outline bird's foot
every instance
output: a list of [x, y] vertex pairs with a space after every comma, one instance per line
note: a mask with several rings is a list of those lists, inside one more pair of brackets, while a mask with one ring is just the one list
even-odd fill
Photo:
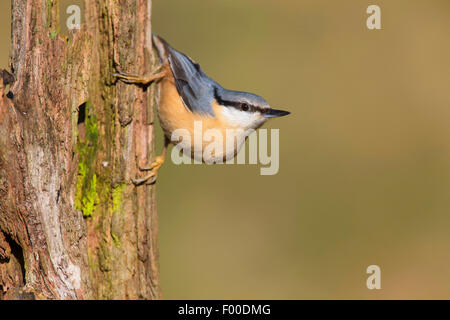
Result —
[[111, 73], [111, 76], [112, 75], [126, 83], [131, 84], [149, 85], [152, 81], [158, 80], [162, 78], [166, 75], [166, 70], [164, 70], [163, 65], [159, 65], [153, 72], [147, 75], [139, 76], [141, 75], [132, 74], [119, 71], [118, 73]]
[[160, 169], [164, 162], [164, 158], [163, 156], [159, 156], [157, 157], [156, 157], [155, 161], [150, 164], [150, 166], [146, 167], [140, 167], [141, 172], [142, 171], [150, 171], [150, 173], [146, 176], [142, 178], [133, 180], [133, 184], [137, 186], [140, 185], [144, 184], [144, 183], [148, 185], [153, 184], [156, 182], [159, 169]]

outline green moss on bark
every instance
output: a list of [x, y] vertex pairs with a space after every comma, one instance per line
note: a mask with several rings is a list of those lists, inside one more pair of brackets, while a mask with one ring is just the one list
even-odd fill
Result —
[[85, 108], [85, 117], [84, 121], [86, 134], [83, 142], [78, 135], [78, 142], [77, 147], [79, 154], [78, 174], [75, 204], [76, 209], [82, 211], [84, 217], [92, 217], [95, 211], [95, 206], [99, 203], [98, 186], [97, 176], [95, 172], [95, 161], [98, 145], [98, 130], [96, 116], [90, 113], [91, 104], [87, 101]]
[[119, 238], [115, 233], [111, 233], [112, 240], [114, 245], [118, 248], [121, 248], [121, 243]]
[[112, 192], [113, 212], [115, 213], [120, 212], [123, 202], [123, 195], [125, 188], [126, 185], [123, 183], [114, 188]]
[[55, 40], [57, 38], [58, 34], [56, 30], [52, 30], [49, 34], [50, 38], [53, 40]]

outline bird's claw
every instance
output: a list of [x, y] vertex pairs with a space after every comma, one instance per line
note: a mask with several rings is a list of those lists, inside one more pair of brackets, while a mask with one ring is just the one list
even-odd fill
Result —
[[140, 165], [139, 169], [142, 171], [150, 171], [156, 168], [157, 170], [161, 167], [164, 162], [164, 157], [160, 156], [157, 156], [154, 161], [149, 165], [151, 166], [145, 167], [141, 167]]
[[119, 71], [116, 73], [111, 73], [111, 75], [121, 80], [126, 83], [131, 84], [149, 85], [152, 81], [158, 80], [162, 78], [166, 75], [166, 71], [161, 69], [163, 69], [163, 65], [159, 65], [152, 73], [147, 75], [142, 75], [144, 76]]
[[133, 179], [132, 181], [135, 186], [139, 186], [145, 183], [147, 185], [151, 185], [155, 183], [157, 179], [157, 176], [155, 175], [150, 175], [140, 179]]
[[164, 157], [160, 156], [159, 156], [147, 167], [140, 167], [138, 168], [142, 171], [151, 171], [151, 173], [143, 178], [138, 179], [134, 179], [132, 180], [133, 184], [137, 186], [145, 183], [146, 185], [150, 185], [155, 183], [157, 179], [157, 175], [159, 170], [163, 164], [164, 162]]

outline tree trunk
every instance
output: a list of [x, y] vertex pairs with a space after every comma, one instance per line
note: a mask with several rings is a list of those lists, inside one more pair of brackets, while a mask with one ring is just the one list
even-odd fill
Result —
[[85, 21], [79, 30], [70, 31], [68, 36], [60, 35], [60, 4], [58, 0], [12, 0], [12, 49], [10, 63], [15, 80], [8, 93], [3, 86], [10, 80], [5, 71], [0, 84], [0, 299], [28, 298], [51, 299], [160, 299], [157, 241], [157, 221], [154, 186], [134, 186], [130, 180], [140, 175], [139, 166], [148, 163], [153, 155], [153, 110], [156, 88], [154, 84], [146, 88], [117, 82], [111, 75], [116, 69], [137, 74], [149, 73], [156, 64], [151, 41], [151, 0], [86, 0], [84, 6]]

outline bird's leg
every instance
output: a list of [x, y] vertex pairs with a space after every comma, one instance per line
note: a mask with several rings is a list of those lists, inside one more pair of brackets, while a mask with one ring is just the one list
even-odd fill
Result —
[[149, 85], [152, 82], [159, 79], [163, 78], [166, 74], [167, 72], [163, 65], [159, 65], [153, 72], [147, 75], [140, 76], [140, 75], [133, 74], [122, 72], [114, 73], [110, 73], [114, 76], [126, 83], [131, 84]]
[[168, 145], [170, 141], [165, 137], [164, 147], [161, 155], [156, 157], [154, 161], [147, 167], [140, 167], [139, 169], [142, 171], [150, 171], [150, 174], [149, 174], [143, 178], [133, 180], [134, 185], [140, 185], [145, 183], [148, 184], [152, 184], [156, 182], [158, 172], [165, 160], [166, 153], [167, 151]]

